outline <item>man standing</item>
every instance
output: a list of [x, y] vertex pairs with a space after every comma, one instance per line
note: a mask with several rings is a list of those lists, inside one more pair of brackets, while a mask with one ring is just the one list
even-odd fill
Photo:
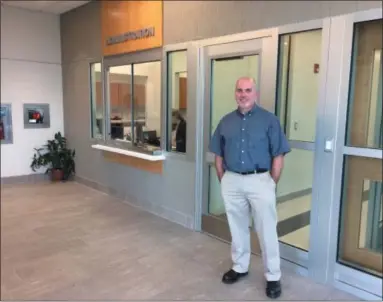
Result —
[[173, 116], [174, 116], [177, 122], [176, 121], [175, 134], [175, 138], [176, 152], [185, 153], [186, 151], [186, 138], [187, 126], [186, 121], [180, 111], [177, 110], [173, 112]]
[[222, 118], [211, 140], [210, 151], [215, 154], [215, 165], [218, 178], [221, 183], [221, 190], [224, 202], [232, 239], [232, 257], [233, 265], [231, 269], [223, 275], [222, 281], [227, 284], [232, 284], [248, 274], [251, 253], [250, 244], [249, 211], [251, 210], [260, 244], [267, 283], [266, 290], [266, 295], [271, 298], [278, 298], [282, 293], [280, 281], [281, 275], [280, 266], [279, 245], [277, 231], [276, 186], [282, 171], [285, 153], [290, 152], [290, 148], [276, 116], [256, 104], [257, 94], [255, 82], [252, 78], [244, 77], [236, 81], [235, 97], [238, 108]]

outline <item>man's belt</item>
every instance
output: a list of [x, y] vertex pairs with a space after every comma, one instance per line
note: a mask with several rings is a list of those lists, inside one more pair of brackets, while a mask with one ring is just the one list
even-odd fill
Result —
[[258, 169], [256, 170], [249, 171], [243, 172], [233, 171], [231, 172], [236, 173], [242, 175], [260, 174], [268, 172], [268, 170], [266, 169]]

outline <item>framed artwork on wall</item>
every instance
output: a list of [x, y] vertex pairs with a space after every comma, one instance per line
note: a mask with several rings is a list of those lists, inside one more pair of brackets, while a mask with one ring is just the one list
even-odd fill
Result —
[[49, 104], [23, 104], [24, 118], [24, 128], [28, 129], [31, 128], [50, 128], [50, 111]]
[[12, 119], [11, 104], [1, 104], [0, 113], [0, 118], [1, 116], [0, 123], [0, 139], [2, 144], [12, 144], [13, 142], [13, 138]]

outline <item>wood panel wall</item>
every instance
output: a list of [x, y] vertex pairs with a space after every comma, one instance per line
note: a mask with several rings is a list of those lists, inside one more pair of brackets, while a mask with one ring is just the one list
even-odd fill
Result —
[[[101, 13], [102, 27], [102, 45], [103, 55], [106, 56], [126, 53], [154, 48], [162, 46], [163, 40], [163, 5], [162, 1], [102, 1]], [[154, 27], [154, 36], [140, 39], [126, 41], [121, 43], [111, 45], [107, 45], [106, 41], [109, 37], [116, 36], [129, 32], [144, 29], [150, 27]]]
[[187, 78], [184, 78], [180, 77], [179, 80], [179, 108], [182, 109], [186, 109], [187, 107]]
[[112, 153], [112, 152], [103, 151], [104, 158], [109, 161], [112, 162], [124, 165], [127, 165], [140, 170], [144, 170], [151, 173], [158, 174], [162, 174], [163, 168], [163, 161], [151, 161], [121, 154]]
[[[125, 107], [130, 108], [131, 104], [131, 85], [126, 83], [111, 83], [109, 88], [110, 92], [110, 105], [113, 107]], [[136, 109], [144, 109], [146, 104], [146, 88], [144, 84], [134, 84], [134, 103]], [[102, 82], [96, 82], [96, 100], [97, 106], [102, 106]]]

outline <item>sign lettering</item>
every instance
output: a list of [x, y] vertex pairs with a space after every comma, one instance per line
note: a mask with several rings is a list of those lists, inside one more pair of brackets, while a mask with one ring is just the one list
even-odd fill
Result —
[[154, 27], [148, 27], [150, 28], [146, 28], [134, 31], [127, 32], [122, 34], [110, 37], [106, 40], [106, 44], [108, 45], [112, 45], [125, 42], [127, 41], [134, 40], [142, 39], [154, 36], [155, 35], [155, 31]]

